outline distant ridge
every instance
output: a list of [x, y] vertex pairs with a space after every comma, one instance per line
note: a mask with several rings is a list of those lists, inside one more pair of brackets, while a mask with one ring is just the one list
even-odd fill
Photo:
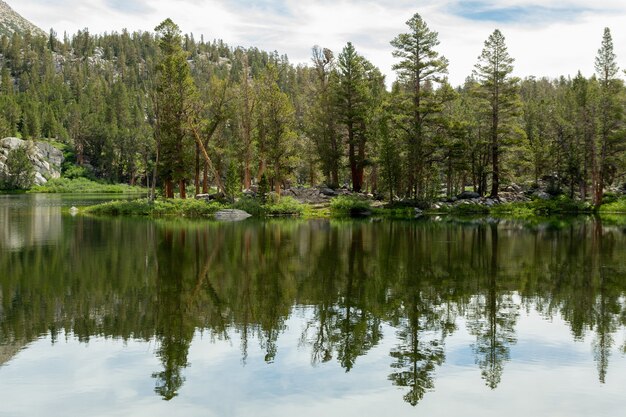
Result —
[[4, 1], [0, 0], [0, 35], [4, 34], [9, 35], [13, 34], [14, 32], [23, 33], [29, 32], [34, 35], [47, 35], [44, 31], [17, 13]]

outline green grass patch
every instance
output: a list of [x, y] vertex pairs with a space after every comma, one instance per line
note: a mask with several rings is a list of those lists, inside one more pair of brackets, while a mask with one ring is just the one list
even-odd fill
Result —
[[362, 198], [355, 196], [339, 196], [334, 198], [330, 202], [330, 212], [331, 216], [337, 217], [358, 216], [362, 216], [372, 212], [371, 202]]
[[610, 201], [604, 204], [600, 207], [600, 213], [613, 214], [626, 213], [626, 197], [622, 197], [618, 199], [613, 199], [613, 201]]
[[490, 213], [497, 215], [507, 215], [522, 218], [526, 218], [535, 216], [544, 217], [555, 215], [566, 215], [589, 214], [594, 212], [594, 208], [590, 203], [581, 201], [574, 200], [564, 195], [548, 200], [537, 199], [530, 202], [502, 204], [491, 208]]
[[176, 216], [192, 218], [209, 217], [213, 216], [218, 210], [226, 208], [223, 204], [215, 202], [209, 203], [200, 200], [190, 199], [176, 199], [158, 200], [151, 202], [147, 199], [139, 199], [137, 200], [125, 200], [113, 201], [96, 205], [85, 208], [83, 212], [96, 215], [125, 216], [139, 216], [162, 217]]
[[61, 193], [68, 194], [72, 193], [89, 194], [107, 194], [146, 193], [147, 189], [136, 186], [131, 186], [124, 184], [108, 184], [97, 182], [84, 178], [60, 178], [49, 180], [45, 185], [32, 187], [29, 191], [31, 193]]

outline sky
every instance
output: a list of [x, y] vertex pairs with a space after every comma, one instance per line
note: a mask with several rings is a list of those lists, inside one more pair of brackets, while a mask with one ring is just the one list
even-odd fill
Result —
[[231, 46], [255, 46], [261, 49], [287, 55], [292, 63], [310, 63], [311, 49], [316, 44], [339, 53], [348, 41], [352, 42], [358, 51], [386, 74], [389, 81], [394, 79], [391, 40], [400, 33], [407, 32], [406, 21], [415, 13], [419, 13], [431, 29], [439, 33], [440, 46], [436, 49], [449, 60], [449, 80], [454, 85], [460, 85], [471, 73], [487, 38], [497, 27], [504, 34], [510, 55], [515, 59], [515, 75], [521, 77], [532, 76], [543, 77], [574, 76], [579, 70], [588, 77], [594, 72], [594, 61], [605, 26], [611, 29], [618, 61], [622, 68], [626, 67], [626, 1], [620, 0], [305, 0], [5, 0], [20, 14], [46, 31], [52, 28], [59, 34], [72, 34], [87, 27], [91, 33], [120, 31], [124, 29], [150, 31], [167, 17], [176, 22], [184, 33], [193, 33], [197, 40], [202, 34], [206, 40], [221, 39]]

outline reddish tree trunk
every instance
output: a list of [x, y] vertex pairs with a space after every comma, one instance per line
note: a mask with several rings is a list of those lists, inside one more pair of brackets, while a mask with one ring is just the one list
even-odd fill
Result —
[[185, 180], [180, 180], [179, 182], [179, 186], [180, 198], [182, 199], [186, 199], [186, 185]]

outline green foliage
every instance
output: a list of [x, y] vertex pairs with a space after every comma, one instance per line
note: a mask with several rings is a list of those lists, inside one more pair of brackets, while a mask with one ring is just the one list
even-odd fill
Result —
[[626, 169], [624, 123], [625, 93], [609, 28], [605, 29], [595, 63], [595, 76], [553, 79], [530, 77], [521, 82], [511, 75], [513, 64], [501, 33], [496, 30], [489, 37], [474, 72], [462, 86], [450, 86], [446, 80], [448, 61], [438, 53], [439, 39], [418, 13], [407, 22], [406, 30], [391, 41], [398, 78], [387, 92], [381, 72], [359, 54], [351, 43], [337, 53], [322, 47], [313, 48], [313, 66], [292, 65], [286, 57], [252, 48], [232, 48], [220, 41], [198, 42], [168, 19], [152, 32], [92, 34], [84, 30], [60, 40], [53, 36], [47, 39], [16, 33], [0, 42], [0, 53], [4, 57], [0, 74], [0, 137], [45, 138], [62, 146], [66, 160], [62, 176], [73, 179], [84, 177], [111, 182], [148, 184], [156, 168], [156, 185], [180, 185], [207, 177], [208, 187], [233, 188], [219, 181], [228, 174], [231, 158], [240, 169], [240, 180], [248, 188], [252, 179], [265, 172], [274, 188], [289, 184], [319, 185], [322, 181], [334, 188], [347, 182], [354, 188], [367, 187], [369, 192], [394, 198], [432, 201], [444, 194], [452, 196], [469, 186], [484, 195], [501, 184], [542, 183], [547, 175], [555, 179], [550, 190], [600, 203], [603, 190], [623, 180]]
[[72, 164], [66, 164], [64, 167], [63, 176], [65, 178], [70, 179], [87, 178], [85, 179], [95, 180], [95, 177], [92, 171], [85, 167]]
[[262, 204], [266, 204], [267, 202], [268, 194], [270, 190], [269, 189], [269, 182], [267, 177], [265, 173], [264, 172], [261, 176], [258, 186], [257, 197], [258, 201]]
[[356, 216], [371, 212], [372, 209], [370, 201], [356, 196], [339, 196], [332, 199], [330, 203], [330, 208], [332, 216]]
[[622, 197], [617, 199], [613, 199], [613, 201], [608, 201], [607, 202], [605, 198], [605, 203], [599, 209], [600, 213], [608, 213], [606, 214], [615, 213], [626, 213], [626, 197]]
[[29, 150], [28, 146], [20, 146], [9, 151], [5, 164], [6, 166], [4, 172], [0, 172], [0, 188], [7, 190], [24, 190], [30, 188], [33, 183], [35, 176], [35, 170], [29, 158]]
[[237, 201], [231, 206], [235, 209], [242, 210], [254, 216], [262, 216], [265, 210], [263, 204], [259, 200], [252, 198], [244, 196]]
[[93, 181], [86, 178], [78, 177], [80, 178], [64, 178], [52, 179], [42, 186], [35, 186], [28, 192], [35, 193], [50, 193], [103, 194], [111, 193], [115, 194], [132, 193], [144, 193], [148, 192], [145, 188], [123, 184], [109, 184]]
[[224, 193], [226, 198], [229, 203], [234, 203], [235, 199], [240, 192], [240, 183], [239, 173], [235, 161], [231, 161], [229, 165], [224, 186]]
[[281, 197], [276, 201], [268, 204], [264, 206], [264, 211], [266, 215], [271, 216], [302, 216], [305, 211], [305, 205], [304, 205], [291, 197]]
[[569, 214], [580, 214], [591, 213], [594, 211], [593, 206], [589, 203], [571, 199], [564, 195], [554, 198], [546, 200], [539, 199], [526, 203], [512, 203], [504, 204], [493, 207], [490, 211], [492, 214], [509, 215], [524, 218], [535, 216], [545, 216]]

